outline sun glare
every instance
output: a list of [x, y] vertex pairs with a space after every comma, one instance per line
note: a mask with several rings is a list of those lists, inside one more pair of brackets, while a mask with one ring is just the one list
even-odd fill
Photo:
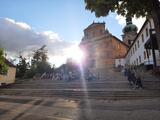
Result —
[[77, 46], [73, 46], [68, 49], [67, 50], [67, 56], [68, 58], [72, 58], [74, 60], [78, 63], [81, 63], [83, 59], [83, 53], [79, 47]]

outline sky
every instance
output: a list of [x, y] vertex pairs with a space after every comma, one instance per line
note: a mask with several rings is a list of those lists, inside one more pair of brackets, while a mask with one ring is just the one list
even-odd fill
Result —
[[[87, 10], [85, 10], [85, 5], [84, 0], [1, 0], [0, 3], [0, 45], [7, 53], [9, 57], [15, 58], [18, 54], [22, 54], [30, 58], [33, 53], [32, 51], [38, 48], [43, 45], [47, 45], [49, 57], [49, 61], [57, 66], [59, 66], [64, 63], [69, 55], [65, 52], [74, 48], [79, 44], [83, 36], [83, 30], [93, 22], [106, 22], [106, 29], [121, 40], [122, 30], [125, 25], [125, 18], [114, 13], [112, 13], [106, 17], [96, 18], [94, 14]], [[135, 17], [132, 22], [140, 28], [144, 21], [144, 17], [138, 20]]]

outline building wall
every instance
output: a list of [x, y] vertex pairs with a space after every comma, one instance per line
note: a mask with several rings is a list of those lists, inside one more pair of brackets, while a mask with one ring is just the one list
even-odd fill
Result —
[[[148, 39], [150, 38], [149, 29], [153, 29], [154, 28], [154, 24], [152, 19], [150, 19], [144, 27], [141, 32], [141, 34], [140, 32], [135, 40], [134, 44], [133, 44], [128, 52], [128, 54], [126, 56], [126, 64], [131, 65], [149, 64], [153, 64], [153, 59], [152, 52], [153, 51], [149, 50], [149, 59], [147, 58], [147, 54], [146, 50], [144, 46]], [[156, 58], [159, 59], [158, 51], [156, 51]]]
[[0, 84], [4, 83], [8, 84], [16, 82], [15, 81], [16, 68], [14, 67], [9, 67], [8, 70], [7, 75], [0, 75]]
[[111, 35], [107, 37], [106, 37], [100, 41], [99, 40], [99, 44], [97, 44], [97, 49], [96, 51], [98, 52], [96, 56], [97, 56], [96, 61], [96, 66], [97, 68], [101, 67], [99, 68], [103, 68], [105, 67], [107, 69], [115, 67], [115, 60], [116, 58], [120, 58], [124, 57], [127, 51], [127, 47]]
[[129, 48], [120, 42], [121, 41], [116, 40], [116, 38], [112, 37], [112, 48], [110, 52], [112, 51], [112, 56], [115, 60], [115, 58], [120, 58], [124, 57], [128, 49]]

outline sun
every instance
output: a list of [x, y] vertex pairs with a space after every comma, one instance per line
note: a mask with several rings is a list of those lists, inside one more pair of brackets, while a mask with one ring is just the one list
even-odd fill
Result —
[[72, 58], [75, 62], [80, 63], [82, 62], [84, 55], [83, 57], [83, 53], [81, 49], [77, 46], [73, 46], [67, 49], [67, 56], [68, 58]]

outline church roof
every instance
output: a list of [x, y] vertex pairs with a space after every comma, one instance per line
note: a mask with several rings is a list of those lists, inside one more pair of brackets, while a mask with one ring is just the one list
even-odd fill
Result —
[[124, 32], [122, 33], [134, 32], [132, 31], [137, 32], [138, 29], [136, 25], [132, 24], [129, 24], [125, 26], [122, 31]]
[[105, 22], [99, 23], [101, 22], [97, 22], [95, 23], [94, 21], [93, 23], [88, 26], [88, 27], [84, 29], [84, 31], [91, 28], [96, 26], [97, 25], [105, 25]]
[[123, 29], [123, 31], [122, 29], [123, 33], [133, 32], [137, 32], [138, 29], [136, 25], [132, 24], [132, 17], [128, 16], [127, 18], [126, 16], [126, 25]]

